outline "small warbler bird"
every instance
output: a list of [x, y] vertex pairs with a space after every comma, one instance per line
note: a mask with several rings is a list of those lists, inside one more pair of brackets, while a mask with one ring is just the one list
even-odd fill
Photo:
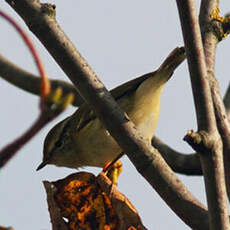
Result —
[[[38, 166], [37, 170], [42, 169], [45, 165], [50, 164], [72, 168], [77, 168], [87, 166], [103, 167], [107, 163], [111, 161], [119, 155], [122, 151], [119, 146], [94, 113], [86, 103], [85, 103], [72, 115], [62, 121], [53, 127], [45, 138], [44, 149], [43, 162]], [[173, 73], [176, 68], [186, 57], [184, 48], [182, 47], [173, 50], [165, 60], [158, 70], [144, 75], [121, 85], [111, 91], [111, 93], [119, 105], [128, 115], [131, 120], [136, 126], [146, 141], [151, 142], [158, 119], [160, 108], [160, 100], [163, 88]]]

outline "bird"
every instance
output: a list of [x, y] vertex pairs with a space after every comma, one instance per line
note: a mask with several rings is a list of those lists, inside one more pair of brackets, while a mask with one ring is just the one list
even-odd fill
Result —
[[[42, 163], [38, 166], [37, 171], [49, 164], [61, 167], [76, 168], [76, 169], [88, 166], [103, 167], [109, 162], [113, 161], [122, 151], [120, 147], [113, 138], [87, 103], [83, 103], [73, 114], [57, 124], [50, 130], [46, 137], [44, 142]], [[150, 143], [153, 136], [158, 121], [160, 109], [160, 100], [164, 86], [170, 78], [177, 67], [185, 59], [186, 55], [184, 47], [177, 47], [172, 51], [156, 71], [149, 73], [127, 82], [111, 90], [111, 94], [114, 98], [120, 107], [129, 117], [141, 134], [145, 141]]]

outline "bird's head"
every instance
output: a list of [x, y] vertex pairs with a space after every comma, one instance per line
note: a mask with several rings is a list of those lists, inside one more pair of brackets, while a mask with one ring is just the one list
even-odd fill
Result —
[[43, 153], [43, 158], [42, 163], [38, 166], [37, 170], [39, 170], [46, 166], [48, 164], [52, 164], [56, 165], [56, 157], [58, 156], [58, 152], [62, 153], [63, 144], [63, 140], [65, 132], [65, 128], [69, 118], [66, 118], [66, 119], [60, 122], [53, 127], [49, 132], [46, 137], [44, 142]]

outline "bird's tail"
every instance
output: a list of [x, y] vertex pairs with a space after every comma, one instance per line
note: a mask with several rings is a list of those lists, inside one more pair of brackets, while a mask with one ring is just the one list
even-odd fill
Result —
[[159, 68], [158, 70], [162, 70], [172, 72], [185, 60], [186, 56], [185, 48], [183, 47], [178, 47], [174, 49], [168, 56]]

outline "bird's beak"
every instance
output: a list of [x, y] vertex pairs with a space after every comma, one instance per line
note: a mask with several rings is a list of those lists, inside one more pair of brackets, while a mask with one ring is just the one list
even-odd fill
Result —
[[48, 163], [48, 159], [47, 161], [43, 161], [37, 168], [36, 171], [37, 171], [41, 169], [47, 165]]

